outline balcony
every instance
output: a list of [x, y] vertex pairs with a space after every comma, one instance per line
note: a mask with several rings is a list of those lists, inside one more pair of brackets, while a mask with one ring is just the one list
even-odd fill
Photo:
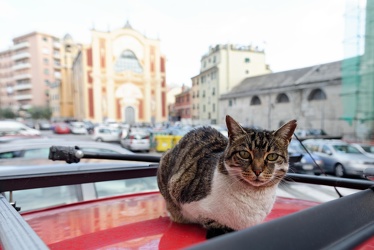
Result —
[[21, 74], [17, 75], [14, 75], [14, 79], [16, 80], [31, 79], [32, 77], [32, 75], [30, 74]]
[[61, 69], [61, 67], [60, 63], [55, 62], [53, 66], [54, 66], [55, 69]]
[[17, 95], [15, 96], [15, 100], [19, 101], [24, 100], [30, 100], [32, 99], [32, 95], [30, 94], [27, 94], [23, 95]]
[[61, 48], [61, 43], [57, 42], [54, 42], [53, 45], [54, 48], [59, 49]]
[[31, 68], [31, 64], [29, 63], [19, 63], [21, 64], [17, 64], [12, 67], [12, 68], [14, 71], [19, 70]]
[[12, 56], [12, 60], [15, 61], [22, 59], [30, 58], [31, 57], [30, 53], [26, 52], [21, 52], [23, 53], [19, 53]]
[[56, 71], [54, 73], [55, 78], [57, 79], [61, 79], [61, 73]]
[[16, 50], [22, 49], [30, 47], [30, 46], [29, 42], [23, 42], [18, 44], [17, 44], [12, 47], [11, 46], [11, 50], [15, 51]]
[[55, 59], [60, 59], [60, 53], [56, 51], [54, 51], [53, 56]]
[[32, 85], [29, 83], [27, 84], [21, 84], [14, 86], [14, 90], [18, 91], [21, 90], [25, 90], [32, 89]]

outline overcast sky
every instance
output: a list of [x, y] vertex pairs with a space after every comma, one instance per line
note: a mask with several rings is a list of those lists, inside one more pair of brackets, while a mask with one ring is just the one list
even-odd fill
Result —
[[12, 38], [34, 31], [45, 32], [58, 37], [62, 37], [68, 32], [76, 42], [89, 43], [91, 39], [90, 29], [94, 27], [98, 30], [107, 31], [122, 28], [128, 19], [133, 28], [151, 38], [159, 38], [161, 42], [161, 51], [167, 58], [167, 84], [191, 84], [191, 78], [199, 73], [201, 57], [208, 52], [209, 46], [219, 44], [228, 43], [264, 46], [266, 53], [266, 61], [274, 72], [303, 67], [340, 60], [344, 58], [344, 48], [345, 0], [232, 0], [228, 1], [216, 0], [195, 0], [183, 1], [161, 0], [68, 0], [0, 0], [0, 50], [7, 49], [12, 43]]

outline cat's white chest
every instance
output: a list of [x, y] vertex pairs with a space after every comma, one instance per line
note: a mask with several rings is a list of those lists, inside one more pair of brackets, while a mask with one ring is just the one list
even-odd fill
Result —
[[211, 194], [202, 200], [182, 205], [183, 215], [193, 222], [200, 223], [202, 218], [206, 219], [210, 219], [233, 229], [238, 230], [246, 228], [262, 222], [272, 208], [275, 198], [276, 185], [261, 191], [258, 189], [250, 187], [219, 173], [215, 172], [214, 175], [212, 190]]

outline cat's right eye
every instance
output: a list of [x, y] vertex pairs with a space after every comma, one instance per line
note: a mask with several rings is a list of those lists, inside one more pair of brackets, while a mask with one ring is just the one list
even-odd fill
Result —
[[244, 159], [249, 159], [250, 157], [250, 153], [247, 151], [239, 151], [239, 156]]

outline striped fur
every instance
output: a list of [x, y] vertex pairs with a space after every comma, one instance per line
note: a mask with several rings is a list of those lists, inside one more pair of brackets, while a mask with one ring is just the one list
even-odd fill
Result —
[[241, 127], [235, 120], [227, 115], [226, 120], [229, 137], [228, 139], [218, 131], [210, 127], [203, 127], [191, 131], [183, 137], [177, 145], [162, 156], [157, 176], [159, 188], [166, 201], [166, 205], [173, 221], [184, 223], [199, 223], [209, 229], [214, 228], [220, 228], [238, 230], [261, 222], [270, 211], [274, 203], [276, 187], [288, 170], [288, 157], [287, 148], [296, 126], [295, 120], [289, 122], [276, 131], [260, 131]]

